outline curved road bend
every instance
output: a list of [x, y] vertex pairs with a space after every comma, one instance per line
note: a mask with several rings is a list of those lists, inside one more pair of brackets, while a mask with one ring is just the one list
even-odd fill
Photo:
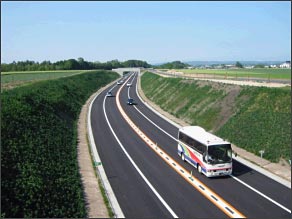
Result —
[[[108, 178], [120, 205], [126, 217], [223, 217], [232, 217], [203, 195], [175, 171], [142, 140], [123, 118], [117, 106], [116, 97], [105, 98], [106, 90], [97, 97], [93, 104], [91, 118], [93, 133], [96, 145]], [[122, 86], [119, 99], [121, 106], [130, 119], [153, 141], [176, 162], [195, 177], [215, 193], [230, 206], [246, 217], [275, 217], [287, 218], [291, 217], [291, 193], [290, 189], [239, 163], [234, 160], [234, 173], [232, 177], [208, 178], [197, 173], [195, 169], [187, 163], [183, 162], [177, 154], [176, 138], [178, 129], [161, 118], [146, 107], [137, 96], [136, 88], [137, 77], [132, 76], [129, 80], [134, 82], [131, 88], [122, 85], [118, 86], [115, 85], [111, 88], [114, 96]], [[137, 105], [129, 107], [126, 103], [128, 96], [134, 99]], [[162, 131], [148, 121], [151, 120], [165, 132]], [[117, 140], [108, 126], [111, 126], [116, 135]], [[109, 118], [107, 122], [105, 117]]]

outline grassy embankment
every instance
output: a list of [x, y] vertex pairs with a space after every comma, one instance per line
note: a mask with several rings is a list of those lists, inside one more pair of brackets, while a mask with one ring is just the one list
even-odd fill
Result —
[[1, 127], [1, 217], [26, 217], [30, 218], [37, 217], [65, 217], [82, 218], [86, 217], [86, 209], [78, 167], [77, 154], [77, 121], [82, 106], [93, 92], [119, 77], [116, 73], [105, 71], [96, 71], [59, 79], [44, 81], [2, 92]]
[[164, 78], [151, 73], [145, 73], [141, 79], [141, 85], [144, 92], [147, 97], [158, 105], [164, 110], [192, 125], [199, 125], [223, 138], [227, 139], [234, 144], [247, 150], [259, 156], [259, 150], [265, 150], [264, 158], [276, 163], [282, 158], [288, 161], [291, 157], [291, 111], [291, 90], [286, 88], [275, 88], [255, 87], [221, 84], [213, 82], [201, 81], [185, 80], [178, 78]]
[[85, 73], [91, 71], [89, 70], [60, 70], [56, 71], [33, 71], [13, 72], [1, 72], [1, 90], [5, 90], [13, 88], [19, 86], [26, 85], [43, 80], [47, 80], [54, 79], [62, 77], [71, 76], [77, 74]]
[[272, 79], [291, 80], [291, 69], [272, 69], [260, 68], [257, 68], [253, 69], [176, 69], [175, 71], [179, 72], [183, 72], [185, 75], [189, 75], [189, 76], [193, 75], [195, 76], [198, 74], [204, 74], [215, 77], [217, 76], [228, 77], [236, 77], [240, 78], [242, 77], [249, 78], [270, 79]]

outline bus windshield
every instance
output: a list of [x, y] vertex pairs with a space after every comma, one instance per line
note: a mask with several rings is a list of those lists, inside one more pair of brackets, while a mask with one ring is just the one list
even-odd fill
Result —
[[231, 145], [229, 144], [225, 144], [221, 145], [213, 145], [208, 147], [207, 159], [206, 159], [208, 163], [213, 164], [227, 163], [232, 161], [232, 154]]

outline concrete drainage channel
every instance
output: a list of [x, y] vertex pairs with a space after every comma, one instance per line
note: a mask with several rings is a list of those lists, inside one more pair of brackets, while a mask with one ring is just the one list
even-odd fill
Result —
[[93, 137], [91, 123], [90, 118], [92, 105], [93, 103], [100, 93], [117, 82], [120, 78], [105, 86], [107, 87], [102, 88], [98, 91], [96, 95], [90, 103], [88, 110], [87, 117], [87, 128], [89, 141], [91, 152], [93, 157], [94, 167], [98, 175], [101, 180], [105, 193], [107, 197], [115, 218], [123, 218], [125, 217], [114, 194], [104, 170], [101, 160], [98, 154], [94, 139]]

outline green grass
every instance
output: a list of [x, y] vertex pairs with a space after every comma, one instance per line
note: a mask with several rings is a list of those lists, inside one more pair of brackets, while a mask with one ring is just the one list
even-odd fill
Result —
[[176, 71], [182, 72], [186, 74], [208, 74], [237, 77], [245, 77], [260, 78], [264, 78], [269, 79], [267, 78], [274, 79], [291, 79], [291, 69], [266, 69], [259, 68], [255, 69], [177, 69]]
[[264, 157], [273, 162], [278, 162], [281, 157], [287, 160], [291, 159], [291, 153], [290, 149], [291, 141], [291, 111], [290, 113], [291, 105], [291, 97], [290, 92], [284, 89], [270, 88], [263, 88], [247, 87], [241, 91], [240, 95], [249, 97], [248, 101], [239, 108], [239, 112], [228, 121], [217, 133], [221, 136], [229, 139], [229, 140], [243, 148], [248, 150], [259, 156], [260, 156], [259, 150], [265, 150]]
[[103, 199], [104, 202], [108, 212], [109, 217], [112, 218], [115, 216], [110, 204], [110, 202], [107, 195], [104, 187], [102, 182], [97, 173], [98, 169], [97, 171], [96, 165], [93, 159], [93, 154], [90, 146], [88, 132], [86, 135], [86, 139], [88, 147], [89, 153], [90, 151], [90, 156], [92, 167], [93, 167], [95, 176], [98, 181], [98, 185], [102, 195]]
[[104, 188], [102, 184], [100, 179], [98, 179], [98, 182], [101, 193], [105, 204], [108, 211], [109, 217], [112, 218], [115, 216], [113, 211], [111, 207], [107, 196]]
[[[152, 100], [156, 103], [161, 106], [161, 108], [169, 112], [177, 117], [183, 118], [187, 123], [195, 125], [196, 124], [200, 124], [208, 129], [212, 129], [217, 121], [213, 119], [219, 114], [217, 106], [215, 106], [206, 111], [206, 107], [207, 105], [211, 106], [213, 102], [219, 102], [223, 97], [222, 90], [216, 90], [209, 86], [208, 85], [201, 87], [199, 83], [195, 82], [191, 83], [185, 83], [185, 80], [177, 78], [163, 78], [153, 74], [146, 73], [142, 76], [141, 85], [147, 97]], [[208, 96], [204, 95], [208, 92]]]
[[20, 82], [24, 82], [38, 80], [55, 79], [60, 77], [69, 76], [82, 73], [89, 72], [85, 70], [65, 70], [63, 71], [33, 71], [27, 72], [29, 71], [19, 72], [1, 72], [1, 84]]
[[[192, 125], [198, 125], [203, 127], [207, 130], [215, 130], [213, 132], [221, 137], [229, 140], [234, 144], [247, 150], [259, 156], [259, 150], [265, 150], [264, 158], [277, 163], [281, 157], [288, 161], [291, 157], [291, 93], [291, 89], [283, 88], [274, 88], [239, 86], [200, 81], [186, 80], [179, 78], [166, 78], [150, 73], [144, 73], [141, 79], [141, 86], [146, 96], [164, 110]], [[222, 122], [222, 117], [226, 117], [226, 121]], [[235, 95], [231, 95], [233, 91]]]
[[83, 218], [87, 217], [77, 158], [77, 122], [81, 108], [91, 94], [101, 87], [118, 78], [118, 74], [107, 71], [97, 71], [64, 78], [40, 82], [1, 92], [1, 137], [1, 215], [10, 218], [61, 218]]

